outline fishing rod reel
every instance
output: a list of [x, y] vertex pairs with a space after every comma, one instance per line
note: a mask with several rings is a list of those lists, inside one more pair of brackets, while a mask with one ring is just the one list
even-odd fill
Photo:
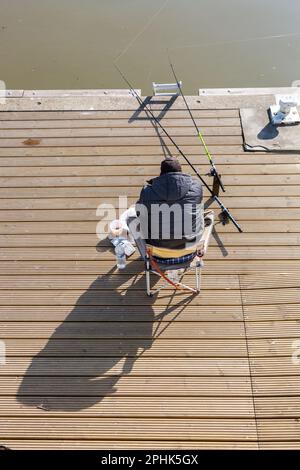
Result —
[[219, 195], [220, 189], [221, 188], [224, 193], [225, 191], [225, 189], [221, 179], [221, 176], [213, 166], [207, 174], [206, 172], [206, 176], [212, 177], [214, 178], [213, 183], [213, 188], [212, 190], [214, 195], [217, 196]]

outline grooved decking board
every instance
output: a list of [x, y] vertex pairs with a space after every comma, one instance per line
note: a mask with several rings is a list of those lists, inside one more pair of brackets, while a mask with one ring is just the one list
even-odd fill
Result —
[[[140, 283], [143, 282], [143, 274], [138, 274], [133, 278], [125, 274], [116, 274], [113, 276], [103, 276], [99, 277], [91, 276], [38, 276], [9, 276], [11, 277], [0, 275], [0, 290], [7, 289], [70, 289], [89, 289], [93, 290], [114, 289], [121, 287], [123, 289], [131, 288], [138, 290], [144, 290], [144, 285]], [[206, 289], [239, 289], [239, 284], [238, 277], [233, 275], [225, 276], [218, 275], [214, 276], [207, 276], [203, 273], [203, 287]], [[184, 276], [185, 282], [195, 284], [195, 276], [192, 274], [187, 274]]]
[[7, 438], [21, 438], [29, 432], [34, 438], [55, 438], [68, 439], [73, 438], [114, 439], [119, 435], [128, 439], [136, 439], [138, 435], [140, 439], [156, 439], [160, 440], [181, 439], [184, 434], [186, 441], [201, 440], [214, 440], [229, 441], [236, 440], [255, 441], [256, 437], [255, 419], [187, 419], [172, 419], [172, 427], [168, 419], [153, 419], [145, 418], [141, 420], [108, 418], [97, 419], [79, 418], [66, 419], [60, 418], [44, 418], [27, 418], [25, 422], [20, 418], [0, 419], [1, 435]]
[[46, 396], [93, 397], [92, 402], [98, 402], [99, 397], [106, 396], [124, 396], [187, 397], [251, 397], [251, 384], [249, 376], [219, 376], [199, 377], [193, 374], [189, 377], [157, 376], [148, 375], [144, 377], [124, 375], [115, 377], [78, 376], [48, 376], [40, 377], [32, 375], [26, 376], [25, 380], [20, 376], [0, 376], [0, 395], [13, 395], [17, 393], [21, 396], [41, 395]]
[[[46, 155], [65, 156], [74, 156], [78, 155], [83, 156], [87, 155], [106, 156], [113, 156], [117, 155], [126, 156], [137, 156], [141, 158], [141, 156], [147, 155], [164, 157], [164, 149], [159, 145], [154, 145], [124, 146], [120, 145], [100, 147], [88, 145], [85, 147], [72, 146], [74, 147], [40, 147], [40, 148], [33, 146], [28, 147], [22, 144], [22, 147], [9, 147], [5, 148], [0, 146], [0, 157], [16, 156], [20, 155], [25, 156], [38, 156], [42, 157]], [[214, 145], [213, 151], [214, 155], [221, 155], [244, 154], [243, 150], [241, 145]], [[198, 155], [205, 155], [205, 151], [199, 144], [199, 139], [196, 145], [183, 145], [180, 147], [183, 152], [187, 154]], [[179, 156], [179, 151], [172, 146], [172, 156]]]
[[[155, 128], [151, 125], [146, 127], [140, 126], [135, 128], [129, 125], [125, 128], [118, 127], [90, 128], [81, 127], [79, 128], [50, 128], [42, 129], [38, 128], [16, 129], [1, 129], [0, 145], [9, 139], [27, 139], [32, 138], [41, 140], [39, 145], [43, 145], [44, 139], [65, 139], [87, 137], [92, 139], [95, 138], [105, 137], [105, 140], [110, 137], [114, 137], [119, 139], [131, 137], [135, 139], [141, 137], [145, 138], [150, 137], [157, 139], [157, 136], [165, 137], [163, 131]], [[202, 127], [203, 137], [222, 136], [241, 136], [241, 131], [240, 126], [226, 127]], [[168, 127], [170, 135], [177, 137], [194, 137], [197, 135], [193, 126], [190, 121], [189, 127]]]
[[[40, 357], [49, 357], [53, 356], [66, 357], [123, 357], [126, 355], [134, 357], [138, 352], [141, 347], [141, 341], [138, 339], [93, 339], [89, 337], [88, 339], [61, 339], [55, 338], [51, 339], [47, 338], [43, 339], [5, 339], [6, 351], [6, 356], [33, 356], [39, 354]], [[247, 352], [244, 338], [240, 339], [212, 339], [208, 338], [196, 339], [184, 339], [180, 338], [174, 339], [159, 337], [159, 339], [151, 338], [149, 341], [149, 348], [143, 350], [143, 357], [247, 357]]]
[[[93, 305], [97, 306], [120, 305], [145, 305], [149, 306], [149, 313], [154, 300], [144, 295], [144, 291], [139, 292], [138, 294], [134, 291], [129, 289], [122, 294], [121, 288], [118, 290], [106, 290], [99, 292], [90, 290], [86, 291], [80, 290], [49, 290], [37, 291], [19, 290], [13, 291], [4, 289], [1, 293], [0, 305], [69, 305], [74, 306]], [[165, 292], [161, 292], [156, 296], [155, 301], [156, 305], [172, 306], [181, 301], [188, 305], [210, 305], [214, 306], [219, 305], [240, 305], [240, 295], [239, 291], [213, 290], [214, 291], [204, 290], [197, 297], [191, 298], [191, 294], [184, 292], [175, 294], [170, 304], [170, 299], [171, 291], [168, 296]]]
[[[90, 198], [86, 197], [80, 198], [81, 197], [73, 198], [69, 197], [68, 199], [56, 197], [35, 199], [30, 198], [22, 199], [15, 198], [5, 199], [0, 199], [0, 210], [30, 210], [33, 212], [43, 210], [51, 210], [55, 209], [59, 210], [68, 209], [72, 210], [81, 209], [92, 209], [96, 210], [100, 204], [112, 204], [115, 208], [119, 209], [120, 203], [118, 197], [110, 198], [101, 197]], [[222, 202], [232, 209], [239, 208], [251, 208], [255, 207], [260, 208], [300, 208], [300, 197], [278, 197], [254, 198], [239, 196], [241, 197], [223, 197]], [[137, 201], [138, 197], [127, 199], [128, 205], [132, 205]], [[217, 206], [214, 202], [209, 208], [217, 208]], [[251, 245], [251, 238], [247, 243]], [[240, 238], [245, 239], [245, 234]]]
[[[127, 146], [161, 146], [157, 135], [150, 137], [141, 136], [136, 137], [118, 136], [95, 137], [91, 136], [83, 137], [41, 137], [36, 139], [39, 143], [31, 143], [31, 137], [11, 138], [0, 138], [0, 146], [3, 148], [15, 148], [26, 146], [26, 145], [31, 146], [37, 145], [41, 148], [46, 147], [71, 147], [75, 146], [80, 147], [92, 146], [111, 147], [120, 145]], [[235, 145], [242, 145], [242, 138], [240, 135], [236, 136], [224, 135], [226, 136], [210, 136], [206, 137], [206, 143], [212, 146], [217, 145], [226, 145], [230, 146]], [[176, 137], [176, 143], [180, 146], [185, 146], [189, 145], [199, 146], [199, 140], [195, 134], [187, 137], [181, 136]], [[174, 148], [172, 143], [170, 147]]]
[[298, 397], [299, 395], [300, 379], [299, 374], [287, 376], [289, 375], [262, 376], [254, 376], [252, 380], [253, 384], [253, 393], [255, 397], [275, 397], [273, 396], [281, 397], [279, 396], [286, 397], [293, 396]]
[[161, 321], [159, 322], [150, 321], [154, 318], [151, 309], [149, 309], [148, 316], [148, 321], [144, 322], [117, 322], [71, 322], [66, 325], [54, 322], [32, 322], [28, 323], [18, 322], [2, 322], [1, 327], [1, 338], [29, 338], [33, 337], [42, 338], [46, 338], [52, 335], [57, 338], [83, 338], [87, 339], [98, 338], [99, 340], [107, 338], [140, 338], [151, 341], [154, 337], [167, 338], [213, 338], [242, 338], [244, 334], [243, 322], [189, 322], [175, 323]]
[[[51, 151], [48, 156], [49, 148], [45, 150], [43, 155], [38, 156], [34, 156], [34, 148], [33, 155], [24, 155], [20, 153], [13, 156], [11, 151], [6, 152], [6, 155], [0, 155], [0, 166], [4, 167], [13, 166], [21, 166], [40, 167], [42, 162], [44, 166], [62, 167], [66, 166], [70, 167], [75, 166], [100, 166], [104, 168], [111, 165], [118, 166], [123, 166], [128, 165], [131, 170], [136, 165], [142, 165], [145, 171], [150, 171], [160, 163], [164, 156], [150, 155], [132, 155], [125, 156], [116, 154], [110, 156], [77, 155], [74, 151], [74, 155], [57, 155]], [[263, 154], [264, 166], [261, 165], [262, 161], [260, 156], [253, 154], [249, 155], [245, 154], [241, 155], [236, 154], [232, 155], [228, 154], [218, 155], [217, 162], [218, 168], [224, 167], [229, 169], [234, 172], [238, 168], [243, 171], [241, 167], [246, 168], [251, 171], [252, 166], [255, 171], [268, 173], [264, 169], [265, 166], [276, 173], [289, 168], [293, 168], [297, 170], [300, 159], [298, 155], [270, 154]], [[202, 149], [199, 145], [199, 151], [195, 148], [193, 154], [189, 155], [190, 162], [196, 165], [201, 165], [201, 171], [207, 164], [207, 158], [202, 154]], [[181, 160], [182, 166], [186, 171], [188, 167], [184, 160]]]
[[[67, 246], [80, 247], [94, 246], [98, 244], [101, 246], [111, 247], [111, 242], [106, 238], [100, 241], [95, 233], [87, 234], [72, 234], [68, 233], [60, 234], [17, 234], [8, 234], [0, 235], [0, 247], [10, 248], [17, 247], [29, 248], [40, 247], [69, 247]], [[246, 233], [242, 235], [235, 233], [228, 234], [223, 233], [219, 240], [213, 237], [210, 242], [210, 247], [220, 246], [221, 242], [225, 247], [232, 246], [270, 246], [274, 247], [281, 246], [298, 246], [300, 243], [300, 233], [287, 233], [283, 234], [263, 233], [257, 238], [257, 234]], [[288, 273], [282, 275], [283, 286], [299, 283], [299, 276], [295, 278], [294, 282], [287, 279]], [[268, 285], [268, 276], [265, 276], [265, 282], [262, 277], [262, 284]], [[52, 229], [54, 232], [56, 224], [52, 223]], [[255, 285], [255, 281], [249, 281], [251, 285]], [[45, 225], [51, 225], [51, 223], [45, 223]], [[215, 278], [218, 279], [217, 273]], [[65, 230], [67, 233], [67, 225]], [[289, 275], [289, 279], [293, 278]], [[11, 231], [14, 231], [12, 226]]]
[[[144, 184], [147, 179], [157, 177], [157, 166], [158, 162], [152, 166], [137, 166], [137, 163], [130, 165], [113, 165], [112, 161], [110, 166], [101, 166], [98, 161], [98, 165], [64, 166], [23, 166], [21, 161], [18, 167], [1, 167], [1, 176], [5, 177], [9, 176], [26, 177], [45, 177], [76, 176], [80, 177], [89, 176], [106, 176], [113, 177], [119, 174], [130, 177], [136, 176], [137, 177], [144, 176]], [[218, 165], [218, 169], [221, 174], [229, 177], [231, 175], [276, 175], [280, 174], [284, 171], [285, 175], [294, 175], [298, 168], [299, 164], [292, 164], [288, 165], [266, 165], [262, 167], [258, 165]], [[201, 168], [203, 173], [206, 174], [210, 168], [208, 164], [202, 162]], [[189, 167], [185, 164], [182, 169], [189, 174]]]
[[[278, 338], [256, 339], [248, 339], [248, 352], [250, 357], [261, 357], [267, 358], [269, 357], [274, 358], [278, 357], [281, 358], [284, 356], [290, 358], [295, 349], [296, 343], [298, 340], [294, 338], [289, 337], [285, 338]], [[296, 347], [300, 346], [300, 344]]]
[[75, 402], [71, 403], [68, 397], [46, 397], [42, 396], [28, 397], [20, 397], [17, 399], [13, 397], [2, 396], [0, 403], [0, 416], [4, 416], [25, 417], [29, 416], [36, 417], [45, 417], [49, 411], [53, 417], [88, 417], [93, 418], [114, 417], [129, 418], [133, 417], [142, 418], [147, 417], [164, 418], [168, 417], [175, 418], [248, 418], [254, 416], [252, 398], [244, 397], [143, 397], [120, 397], [108, 396], [93, 404], [89, 403], [88, 397], [78, 397]]
[[[105, 186], [101, 187], [101, 192], [98, 186], [86, 186], [68, 187], [64, 186], [58, 187], [53, 186], [51, 187], [4, 187], [0, 188], [0, 199], [4, 199], [1, 203], [5, 203], [5, 199], [10, 199], [13, 207], [14, 200], [20, 198], [37, 198], [41, 199], [46, 198], [65, 198], [66, 208], [70, 203], [69, 198], [86, 198], [93, 197], [100, 201], [101, 198], [116, 199], [120, 196], [124, 196], [128, 197], [128, 202], [136, 201], [140, 192], [141, 187], [133, 187], [119, 186], [111, 187]], [[226, 193], [225, 200], [230, 203], [233, 198], [248, 198], [249, 204], [253, 197], [257, 201], [263, 198], [265, 208], [274, 201], [282, 203], [284, 201], [289, 201], [295, 197], [297, 199], [300, 194], [300, 190], [298, 185], [257, 186], [253, 185], [243, 186], [234, 186], [226, 185]], [[280, 228], [279, 221], [274, 220], [274, 231], [284, 231]], [[260, 226], [257, 222], [257, 232], [265, 231]], [[207, 198], [208, 192], [204, 189], [204, 194]], [[289, 230], [293, 231], [293, 224]], [[229, 232], [231, 227], [226, 227]], [[297, 219], [293, 223], [297, 225]], [[43, 204], [42, 200], [39, 204]]]
[[[299, 318], [299, 303], [285, 303], [281, 304], [256, 305], [244, 305], [243, 309], [245, 315], [245, 319], [251, 321], [263, 321], [298, 320]], [[269, 328], [274, 323], [270, 323], [266, 326]], [[295, 270], [295, 276], [297, 277], [298, 272]]]
[[255, 398], [255, 410], [257, 418], [281, 418], [282, 416], [290, 418], [298, 418], [300, 413], [300, 396], [296, 397], [281, 397]]
[[[149, 321], [149, 310], [148, 306], [142, 306], [132, 305], [129, 307], [121, 305], [99, 307], [97, 306], [82, 306], [76, 305], [76, 310], [69, 306], [23, 306], [0, 306], [0, 317], [1, 321], [60, 321], [68, 322], [69, 321], [96, 322], [100, 321], [104, 322], [137, 321]], [[175, 317], [178, 322], [182, 321], [187, 322], [193, 321], [198, 322], [243, 321], [242, 309], [240, 305], [232, 306], [210, 306], [201, 305], [201, 309], [196, 305], [184, 305], [179, 302], [174, 304], [170, 309], [154, 304], [151, 307], [151, 321], [164, 319], [164, 321], [171, 321]]]
[[[148, 450], [161, 449], [163, 450], [168, 449], [172, 450], [177, 449], [215, 449], [226, 450], [230, 449], [241, 450], [256, 450], [258, 447], [256, 442], [226, 441], [166, 441], [145, 440], [139, 441], [136, 440], [132, 441], [124, 440], [120, 441], [114, 440], [109, 440], [109, 448], [113, 450], [131, 450], [135, 449]], [[36, 440], [24, 439], [14, 440], [1, 438], [1, 442], [7, 447], [14, 450], [64, 450], [107, 450], [108, 446], [108, 441], [98, 440], [57, 440], [53, 439], [49, 440], [37, 439]], [[283, 446], [293, 448], [293, 443], [280, 443], [280, 449]], [[267, 446], [267, 443], [263, 445]]]
[[[299, 359], [295, 363], [293, 360], [292, 355], [296, 348], [293, 345], [293, 341], [291, 341], [291, 355], [286, 357], [257, 358], [251, 358], [250, 363], [251, 371], [252, 375], [259, 376], [288, 376], [299, 375]], [[299, 343], [297, 348], [299, 352]]]
[[[258, 245], [262, 243], [267, 244], [267, 240], [272, 240], [273, 236], [281, 240], [280, 244], [283, 244], [286, 236], [289, 237], [289, 233], [295, 234], [299, 234], [300, 230], [300, 220], [284, 220], [280, 221], [272, 221], [272, 233], [267, 231], [271, 229], [259, 221], [243, 221], [244, 234], [237, 234], [233, 226], [219, 224], [215, 227], [218, 234], [222, 234], [218, 246], [230, 241], [237, 246], [244, 245], [243, 240], [249, 239], [253, 240], [252, 246]], [[51, 234], [82, 234], [88, 234], [93, 235], [95, 241], [96, 232], [95, 222], [89, 221], [59, 221], [45, 222], [37, 221], [33, 222], [25, 221], [13, 222], [0, 222], [0, 229], [2, 234], [19, 235]], [[213, 245], [215, 238], [214, 234], [211, 241]], [[255, 241], [255, 234], [259, 234]]]
[[[111, 262], [115, 261], [115, 256], [112, 247], [97, 247], [49, 247], [45, 248], [41, 247], [24, 249], [16, 247], [10, 248], [0, 248], [0, 261], [25, 260], [92, 260], [97, 260], [103, 262]], [[256, 246], [236, 247], [228, 247], [226, 257], [228, 256], [232, 260], [272, 260], [277, 259], [296, 260], [300, 259], [300, 246], [281, 246], [275, 256], [273, 247], [265, 247]], [[211, 247], [206, 256], [206, 260], [222, 259], [222, 253], [219, 247]], [[259, 291], [261, 291], [261, 296], [264, 294], [263, 290], [256, 291], [245, 291], [244, 297], [245, 303], [254, 303], [255, 297], [259, 297]], [[139, 254], [135, 252], [131, 257], [129, 261], [136, 261], [140, 259]]]
[[[49, 120], [62, 120], [71, 119], [76, 120], [105, 119], [130, 119], [133, 115], [134, 109], [130, 110], [109, 110], [108, 108], [101, 110], [91, 110], [75, 111], [69, 110], [41, 111], [3, 111], [0, 114], [0, 121], [4, 121], [8, 120], [13, 121], [36, 120], [40, 121]], [[193, 109], [193, 116], [196, 118], [239, 118], [239, 113], [237, 109]], [[175, 118], [184, 119], [189, 119], [189, 115], [187, 110], [169, 109], [163, 118], [167, 120]], [[145, 119], [145, 114], [143, 111], [139, 117], [142, 118], [142, 123]], [[154, 109], [153, 112], [154, 116], [159, 117], [159, 112]], [[136, 119], [140, 122], [141, 120]]]
[[[127, 129], [138, 128], [145, 129], [150, 128], [154, 129], [154, 121], [142, 120], [132, 120], [120, 117], [103, 119], [99, 116], [98, 118], [94, 118], [87, 116], [72, 119], [72, 117], [64, 119], [37, 119], [39, 116], [34, 116], [36, 120], [25, 119], [21, 120], [0, 120], [0, 130], [27, 130], [64, 129], [71, 130], [80, 128], [86, 129], [95, 128], [99, 129], [103, 128], [107, 130], [129, 128]], [[196, 119], [196, 123], [204, 129], [206, 127], [218, 128], [236, 126], [240, 131], [240, 120], [236, 117], [204, 117]], [[195, 128], [192, 127], [191, 120], [186, 117], [173, 117], [161, 119], [160, 124], [165, 128], [191, 128], [195, 133]]]
[[[94, 186], [99, 187], [99, 191], [102, 186], [113, 186], [117, 187], [132, 186], [140, 189], [145, 183], [146, 176], [137, 175], [135, 178], [128, 176], [119, 175], [119, 176], [114, 175], [109, 177], [105, 176], [65, 176], [61, 177], [57, 176], [26, 176], [14, 176], [8, 177], [0, 177], [0, 183], [1, 187], [38, 187], [81, 186]], [[264, 175], [249, 175], [243, 174], [241, 175], [225, 175], [223, 178], [224, 185], [242, 186], [246, 185], [269, 185], [273, 186], [277, 184], [282, 185], [298, 185], [300, 182], [300, 174]]]
[[[1, 261], [0, 266], [7, 275], [22, 274], [30, 275], [43, 274], [72, 274], [107, 274], [110, 270], [115, 271], [113, 260], [107, 261], [88, 261], [75, 259], [59, 261], [55, 260], [17, 261]], [[280, 272], [280, 270], [295, 272], [299, 272], [299, 266], [297, 261], [291, 260], [246, 260], [230, 260], [229, 256], [224, 259], [206, 261], [205, 273], [211, 275], [216, 273], [233, 275], [240, 274], [249, 274], [260, 272]], [[141, 261], [130, 261], [126, 268], [126, 274], [135, 275], [143, 270], [143, 265]]]
[[248, 338], [286, 338], [284, 337], [293, 338], [299, 338], [300, 329], [299, 320], [299, 314], [297, 320], [274, 321], [264, 322], [263, 321], [257, 322], [247, 322], [246, 330]]
[[[32, 362], [31, 358], [8, 357], [5, 366], [0, 367], [0, 375], [5, 376], [21, 375], [44, 376], [73, 376], [77, 375], [86, 376], [119, 376], [130, 372], [130, 377], [139, 376], [181, 376], [185, 377], [196, 376], [249, 376], [248, 359], [240, 358], [165, 358], [163, 361], [158, 358], [121, 358], [117, 357], [103, 358], [44, 358], [37, 356]], [[144, 343], [148, 340], [146, 337]]]
[[258, 432], [260, 441], [297, 441], [299, 447], [300, 443], [300, 421], [298, 416], [294, 418], [286, 419], [257, 419]]
[[[241, 288], [244, 290], [261, 289], [260, 290], [269, 288], [272, 289], [278, 289], [296, 287], [300, 287], [300, 268], [298, 273], [292, 273], [294, 274], [288, 272], [274, 273], [271, 276], [267, 274], [260, 274], [248, 276], [241, 276], [240, 278]], [[253, 294], [255, 295], [256, 290]], [[284, 238], [287, 236], [285, 234]]]

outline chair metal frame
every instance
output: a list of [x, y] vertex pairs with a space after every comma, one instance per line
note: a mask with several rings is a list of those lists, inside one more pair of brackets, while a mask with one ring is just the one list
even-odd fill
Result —
[[[200, 241], [195, 248], [195, 252], [201, 252], [201, 256], [197, 255], [194, 259], [189, 262], [181, 264], [171, 265], [163, 265], [155, 262], [151, 255], [151, 247], [146, 245], [142, 247], [140, 243], [136, 240], [137, 247], [145, 263], [146, 291], [148, 296], [153, 296], [161, 290], [170, 287], [171, 284], [175, 290], [186, 290], [194, 293], [195, 294], [199, 294], [201, 290], [201, 279], [202, 269], [204, 266], [203, 258], [207, 251], [214, 223], [214, 213], [212, 210], [204, 211], [204, 220], [209, 219], [209, 224], [205, 228]], [[193, 269], [195, 270], [195, 280], [196, 288], [191, 287], [181, 282], [184, 274]], [[158, 276], [164, 280], [161, 286], [154, 290], [151, 289], [151, 274]], [[178, 280], [173, 281], [172, 277], [169, 273], [173, 271], [181, 271], [180, 275]]]

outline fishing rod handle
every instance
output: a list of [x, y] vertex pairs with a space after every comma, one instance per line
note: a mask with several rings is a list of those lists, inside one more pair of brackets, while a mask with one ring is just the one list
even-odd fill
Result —
[[227, 216], [237, 229], [241, 234], [243, 231], [237, 222], [231, 214], [229, 210], [228, 210], [217, 196], [214, 196], [214, 200], [217, 202], [220, 207], [223, 213], [224, 212], [225, 212]]
[[243, 231], [239, 225], [227, 209], [225, 209], [226, 214], [231, 221], [240, 233], [244, 232]]

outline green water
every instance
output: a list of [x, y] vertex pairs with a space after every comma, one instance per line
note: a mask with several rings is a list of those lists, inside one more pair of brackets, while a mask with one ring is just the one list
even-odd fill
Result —
[[163, 82], [173, 81], [167, 61], [168, 50], [187, 93], [197, 93], [199, 88], [216, 87], [287, 86], [294, 80], [300, 80], [300, 0], [168, 0], [60, 0], [0, 0], [0, 80], [5, 80], [7, 88], [19, 89], [124, 88], [124, 84], [112, 64], [118, 56], [117, 63], [136, 87], [142, 88], [144, 93], [150, 93], [152, 81]]

